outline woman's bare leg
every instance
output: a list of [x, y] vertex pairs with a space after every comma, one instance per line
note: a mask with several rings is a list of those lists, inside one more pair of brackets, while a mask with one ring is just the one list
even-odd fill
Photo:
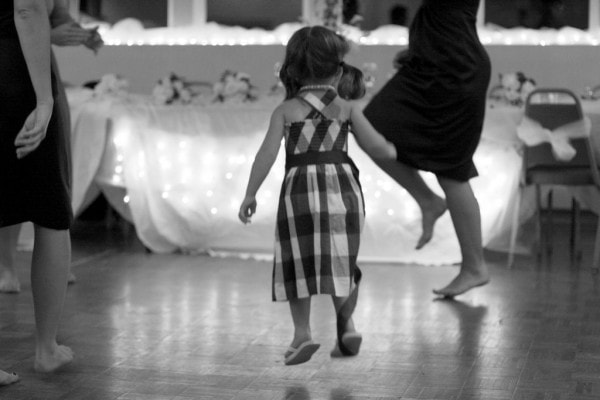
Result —
[[420, 249], [432, 239], [434, 226], [438, 218], [442, 216], [447, 208], [445, 200], [432, 191], [420, 175], [418, 170], [394, 160], [375, 160], [378, 166], [386, 172], [390, 177], [407, 190], [410, 195], [415, 199], [422, 213], [422, 233], [416, 245], [416, 249]]
[[438, 177], [438, 181], [445, 193], [448, 207], [460, 246], [462, 262], [459, 274], [445, 287], [434, 291], [434, 293], [448, 297], [452, 297], [465, 292], [472, 288], [483, 285], [489, 282], [489, 272], [483, 258], [483, 252], [481, 226], [481, 218], [479, 205], [469, 182], [464, 182]]
[[36, 353], [34, 365], [35, 369], [40, 372], [51, 372], [73, 360], [73, 354], [70, 348], [58, 345], [56, 339], [59, 323], [61, 317], [66, 289], [71, 254], [70, 235], [68, 230], [54, 230], [35, 225], [35, 240], [32, 258], [31, 279], [36, 325]]
[[20, 283], [18, 277], [15, 261], [16, 261], [16, 250], [21, 224], [9, 226], [0, 228], [0, 293], [16, 293], [20, 292]]

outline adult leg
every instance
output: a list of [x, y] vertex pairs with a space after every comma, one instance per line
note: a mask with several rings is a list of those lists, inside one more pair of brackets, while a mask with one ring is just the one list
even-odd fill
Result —
[[415, 199], [422, 213], [422, 233], [416, 245], [416, 249], [420, 249], [431, 240], [435, 223], [439, 217], [443, 215], [447, 208], [445, 200], [430, 189], [417, 170], [413, 168], [394, 160], [375, 160], [378, 166], [386, 172], [390, 177], [407, 190], [410, 195]]
[[38, 372], [51, 372], [73, 360], [73, 354], [70, 348], [58, 345], [56, 339], [60, 319], [62, 312], [67, 283], [67, 277], [69, 269], [71, 252], [70, 235], [68, 230], [54, 230], [35, 225], [35, 239], [32, 257], [31, 279], [36, 325], [36, 353], [34, 367]]
[[447, 203], [460, 246], [462, 261], [459, 273], [448, 285], [441, 289], [433, 290], [435, 294], [451, 297], [461, 294], [472, 288], [483, 285], [489, 282], [489, 272], [483, 258], [483, 252], [481, 226], [481, 218], [479, 205], [469, 182], [464, 182], [438, 177], [439, 182], [446, 196]]
[[0, 228], [0, 293], [16, 293], [20, 292], [20, 284], [15, 263], [16, 259], [16, 251], [18, 238], [21, 226], [20, 224]]

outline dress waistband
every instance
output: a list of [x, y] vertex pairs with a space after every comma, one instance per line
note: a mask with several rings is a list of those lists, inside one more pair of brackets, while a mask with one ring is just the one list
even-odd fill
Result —
[[352, 161], [346, 152], [337, 150], [327, 151], [321, 152], [315, 151], [298, 154], [286, 155], [286, 170], [293, 167], [318, 164], [332, 164], [347, 163], [353, 165]]

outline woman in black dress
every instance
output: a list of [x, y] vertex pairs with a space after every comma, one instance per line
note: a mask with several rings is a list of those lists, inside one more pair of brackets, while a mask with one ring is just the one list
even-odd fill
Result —
[[[83, 45], [95, 52], [104, 44], [96, 29], [84, 29], [73, 19], [69, 12], [69, 5], [68, 0], [46, 0], [50, 13], [51, 43], [57, 46], [76, 46]], [[0, 293], [20, 293], [20, 286], [16, 262], [17, 243], [22, 224], [18, 224], [0, 228]], [[57, 122], [56, 127], [66, 136], [66, 150], [70, 148], [70, 137], [71, 131], [69, 106], [64, 86], [61, 80], [56, 59], [52, 55], [51, 62], [51, 68], [56, 78], [56, 86], [57, 92], [54, 98], [55, 105], [53, 115]], [[68, 278], [68, 284], [74, 283], [76, 279], [74, 275], [70, 270]], [[67, 153], [67, 159], [71, 158]]]
[[35, 223], [35, 242], [32, 257], [31, 283], [34, 303], [36, 326], [36, 343], [34, 367], [37, 371], [50, 372], [71, 361], [73, 355], [70, 348], [56, 344], [56, 336], [63, 305], [70, 259], [70, 241], [69, 230], [72, 219], [70, 200], [67, 149], [63, 132], [57, 128], [56, 118], [51, 117], [55, 105], [53, 99], [56, 92], [56, 81], [51, 73], [49, 16], [47, 2], [35, 0], [15, 0], [0, 3], [0, 127], [0, 227], [6, 227], [28, 221]]
[[[414, 197], [421, 209], [423, 232], [417, 244], [419, 249], [431, 239], [435, 222], [448, 208], [455, 228], [461, 249], [462, 263], [459, 275], [445, 287], [433, 292], [451, 297], [488, 282], [489, 274], [483, 259], [480, 210], [468, 180], [478, 175], [472, 158], [479, 141], [485, 112], [485, 99], [490, 77], [490, 63], [488, 55], [479, 40], [476, 29], [476, 16], [480, 0], [424, 0], [411, 25], [409, 32], [409, 47], [399, 70], [365, 108], [365, 116], [389, 140], [396, 144], [398, 161], [377, 163]], [[445, 200], [433, 192], [422, 179], [418, 170], [430, 171], [435, 174], [446, 196]]]

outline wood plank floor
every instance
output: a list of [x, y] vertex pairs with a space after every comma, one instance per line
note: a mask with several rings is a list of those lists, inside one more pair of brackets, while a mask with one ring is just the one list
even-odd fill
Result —
[[504, 256], [489, 254], [493, 282], [451, 301], [436, 300], [430, 289], [444, 285], [457, 271], [456, 267], [429, 267], [409, 265], [362, 265], [364, 276], [355, 320], [365, 339], [359, 356], [343, 359], [331, 358], [329, 352], [335, 341], [334, 307], [326, 296], [313, 299], [313, 338], [323, 345], [310, 362], [286, 368], [282, 355], [291, 339], [292, 326], [287, 303], [271, 303], [270, 296], [271, 264], [262, 261], [213, 258], [202, 256], [148, 254], [134, 238], [117, 230], [107, 231], [95, 224], [78, 224], [73, 232], [74, 271], [79, 280], [68, 291], [59, 340], [76, 351], [76, 361], [56, 374], [43, 375], [33, 372], [33, 313], [28, 273], [29, 253], [19, 253], [23, 290], [19, 295], [0, 294], [0, 368], [20, 373], [21, 382], [0, 389], [0, 400], [70, 399], [101, 400], [277, 399], [298, 400], [452, 399], [521, 400], [600, 399], [600, 285], [587, 269], [592, 247], [592, 223], [584, 225], [584, 266], [578, 269], [569, 267], [566, 234], [557, 235], [553, 265], [539, 267], [528, 257], [519, 257], [515, 268], [507, 270]]

